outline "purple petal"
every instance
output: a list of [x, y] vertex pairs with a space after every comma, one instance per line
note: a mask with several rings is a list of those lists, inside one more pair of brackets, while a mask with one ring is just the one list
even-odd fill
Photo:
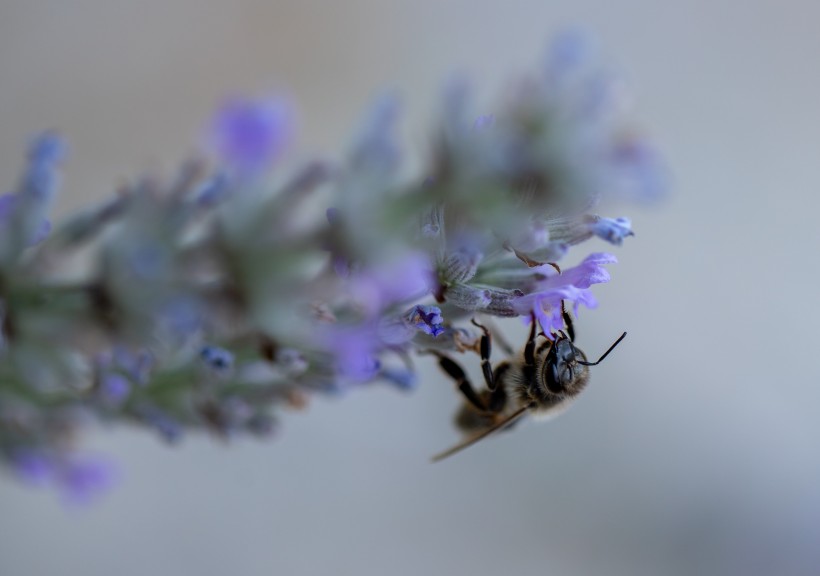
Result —
[[572, 285], [579, 288], [588, 288], [593, 284], [608, 282], [611, 278], [609, 273], [602, 265], [618, 262], [615, 256], [607, 253], [593, 253], [588, 256], [577, 266], [564, 270], [562, 274], [556, 275], [547, 280], [546, 282], [552, 281], [552, 285], [556, 286], [565, 285]]
[[[589, 288], [592, 284], [606, 282], [611, 278], [603, 265], [616, 262], [615, 256], [605, 253], [593, 253], [586, 258], [577, 266], [566, 269], [560, 274], [552, 272], [548, 278], [538, 283], [538, 287], [535, 291], [515, 299], [512, 304], [515, 312], [520, 315], [534, 314], [549, 338], [552, 331], [563, 329], [564, 323], [561, 308], [563, 301], [572, 303], [576, 315], [581, 304], [593, 309], [598, 305]], [[543, 271], [547, 273], [546, 266]]]
[[562, 302], [566, 301], [572, 303], [575, 315], [577, 315], [580, 303], [589, 308], [597, 308], [597, 302], [588, 289], [582, 289], [572, 286], [563, 287], [526, 295], [517, 299], [513, 303], [513, 308], [520, 315], [534, 314], [546, 336], [551, 339], [552, 330], [560, 330], [565, 327], [562, 312]]

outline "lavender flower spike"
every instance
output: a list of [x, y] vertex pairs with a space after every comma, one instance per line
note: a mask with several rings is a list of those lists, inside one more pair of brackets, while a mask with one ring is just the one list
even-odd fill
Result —
[[313, 395], [365, 389], [373, 381], [410, 391], [415, 386], [415, 366], [430, 352], [454, 356], [480, 348], [472, 316], [535, 317], [549, 339], [564, 328], [563, 308], [597, 307], [590, 286], [609, 281], [610, 254], [594, 252], [573, 268], [560, 262], [570, 250], [595, 236], [617, 246], [633, 234], [629, 218], [602, 218], [590, 212], [606, 195], [638, 199], [654, 193], [660, 183], [656, 154], [624, 119], [608, 72], [581, 34], [560, 37], [544, 72], [523, 82], [509, 82], [496, 110], [479, 110], [467, 82], [447, 91], [430, 134], [430, 154], [408, 155], [401, 145], [400, 108], [393, 97], [378, 100], [345, 150], [328, 157], [309, 158], [300, 150], [300, 166], [284, 165], [294, 131], [293, 106], [284, 98], [235, 98], [219, 109], [210, 125], [210, 143], [216, 162], [187, 161], [172, 179], [134, 178], [110, 199], [48, 229], [48, 209], [60, 185], [64, 144], [50, 131], [33, 140], [16, 187], [0, 199], [0, 465], [26, 483], [49, 486], [71, 501], [86, 501], [110, 483], [113, 474], [106, 463], [80, 456], [72, 440], [93, 423], [136, 423], [173, 443], [192, 431], [210, 431], [227, 438], [239, 433], [259, 435], [278, 429], [280, 411], [303, 405]]

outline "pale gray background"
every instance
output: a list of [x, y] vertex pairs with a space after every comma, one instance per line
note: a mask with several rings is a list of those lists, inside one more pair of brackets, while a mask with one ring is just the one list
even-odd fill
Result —
[[116, 184], [145, 170], [170, 172], [176, 162], [195, 149], [209, 111], [227, 93], [265, 94], [286, 87], [301, 107], [301, 149], [336, 152], [372, 95], [385, 87], [398, 89], [410, 113], [405, 131], [410, 148], [422, 153], [439, 84], [451, 71], [466, 71], [485, 90], [536, 66], [552, 31], [567, 24], [582, 24], [592, 31], [633, 86], [640, 117], [664, 150], [675, 175], [674, 197], [657, 209], [617, 208], [633, 217], [638, 236], [621, 249], [612, 284], [597, 289], [601, 310], [583, 314], [577, 327], [583, 347], [593, 355], [626, 328], [631, 335], [606, 363], [596, 368], [590, 389], [569, 414], [549, 424], [523, 426], [435, 467], [426, 458], [457, 439], [449, 418], [458, 400], [449, 385], [431, 369], [421, 389], [408, 397], [385, 387], [313, 403], [308, 413], [288, 415], [279, 441], [223, 444], [205, 437], [189, 438], [178, 448], [165, 447], [151, 434], [120, 429], [92, 435], [86, 445], [117, 455], [127, 473], [121, 486], [88, 511], [65, 510], [54, 497], [0, 478], [0, 571], [1, 575], [442, 574], [758, 575], [820, 573], [820, 493], [817, 265], [820, 126], [819, 5], [808, 1], [645, 1], [631, 0], [327, 2], [133, 1], [0, 1], [0, 172], [9, 186], [16, 176], [23, 142], [40, 127], [59, 127], [73, 145], [62, 212], [109, 193]]

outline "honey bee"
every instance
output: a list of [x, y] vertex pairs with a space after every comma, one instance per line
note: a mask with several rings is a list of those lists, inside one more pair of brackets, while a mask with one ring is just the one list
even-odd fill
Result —
[[574, 344], [575, 334], [569, 313], [563, 312], [566, 329], [552, 334], [550, 339], [543, 334], [544, 341], [537, 344], [537, 321], [532, 316], [529, 337], [522, 351], [515, 358], [501, 361], [493, 367], [490, 362], [491, 336], [487, 328], [473, 320], [473, 324], [482, 330], [479, 350], [486, 389], [479, 392], [475, 390], [461, 366], [448, 356], [439, 352], [434, 352], [443, 371], [454, 380], [465, 399], [465, 403], [457, 413], [455, 420], [458, 427], [464, 432], [472, 435], [462, 442], [447, 450], [433, 456], [432, 461], [442, 460], [472, 445], [496, 431], [510, 428], [527, 413], [546, 418], [555, 416], [564, 411], [586, 386], [589, 380], [589, 366], [599, 365], [626, 336], [626, 331], [594, 362], [589, 362], [584, 352]]

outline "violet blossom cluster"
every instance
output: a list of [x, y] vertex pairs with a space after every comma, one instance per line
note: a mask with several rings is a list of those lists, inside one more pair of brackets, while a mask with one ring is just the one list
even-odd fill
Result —
[[341, 160], [285, 163], [295, 128], [291, 104], [283, 99], [230, 101], [216, 114], [212, 132], [219, 163], [188, 162], [170, 182], [146, 177], [126, 185], [112, 198], [51, 227], [46, 216], [60, 185], [65, 146], [58, 134], [44, 133], [31, 143], [22, 176], [13, 192], [0, 197], [0, 459], [9, 471], [28, 482], [56, 487], [69, 499], [86, 500], [115, 475], [108, 463], [77, 450], [75, 434], [93, 423], [129, 422], [150, 428], [170, 442], [197, 428], [228, 438], [243, 433], [266, 436], [276, 430], [280, 411], [302, 406], [313, 393], [338, 393], [379, 382], [406, 390], [414, 387], [414, 353], [431, 349], [459, 352], [476, 350], [478, 333], [468, 320], [479, 315], [536, 318], [547, 336], [563, 328], [562, 305], [595, 307], [590, 286], [610, 280], [605, 266], [616, 261], [609, 253], [592, 253], [572, 268], [558, 264], [570, 248], [595, 236], [617, 246], [633, 233], [629, 219], [598, 216], [594, 211], [603, 196], [649, 200], [662, 192], [662, 171], [651, 147], [628, 128], [617, 83], [577, 35], [559, 37], [540, 73], [515, 85], [492, 116], [477, 110], [465, 83], [453, 83], [446, 89], [429, 157], [417, 174], [407, 176], [396, 132], [400, 109], [394, 99], [384, 98], [372, 107]]

